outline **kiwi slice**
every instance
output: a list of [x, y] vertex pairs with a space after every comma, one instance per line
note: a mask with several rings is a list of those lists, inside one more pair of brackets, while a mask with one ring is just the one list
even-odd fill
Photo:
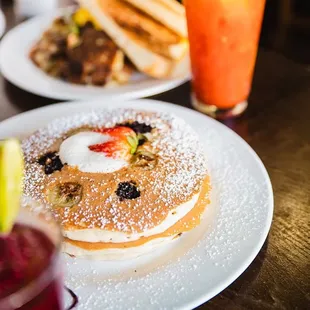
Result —
[[67, 183], [62, 183], [58, 184], [49, 190], [48, 195], [48, 200], [51, 205], [58, 207], [72, 207], [76, 205], [81, 201], [83, 192], [83, 187], [79, 183], [73, 182], [65, 182]]
[[142, 169], [150, 170], [154, 169], [158, 162], [157, 156], [154, 154], [148, 151], [144, 150], [140, 150], [136, 152], [136, 153], [132, 158], [131, 162], [132, 166], [137, 167], [144, 168]]

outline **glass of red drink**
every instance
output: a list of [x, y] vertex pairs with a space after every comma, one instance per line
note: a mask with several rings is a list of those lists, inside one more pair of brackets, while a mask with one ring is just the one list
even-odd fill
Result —
[[202, 112], [217, 118], [225, 118], [241, 114], [247, 108], [247, 100], [250, 92], [257, 53], [259, 39], [265, 4], [265, 0], [184, 0], [186, 9], [188, 28], [193, 79], [193, 106]]
[[60, 229], [52, 217], [43, 207], [38, 204], [28, 200], [23, 200], [24, 205], [11, 232], [7, 235], [0, 235], [0, 309], [3, 310], [63, 310], [63, 287], [62, 270], [60, 262], [60, 258], [61, 234]]

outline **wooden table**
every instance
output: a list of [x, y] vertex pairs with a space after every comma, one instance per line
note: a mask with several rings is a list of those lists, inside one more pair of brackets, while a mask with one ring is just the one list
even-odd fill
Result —
[[[272, 181], [275, 199], [275, 208], [273, 222], [269, 236], [258, 256], [250, 266], [236, 281], [220, 294], [200, 307], [205, 309], [310, 309], [310, 247], [309, 243], [310, 217], [309, 213], [310, 205], [310, 71], [307, 64], [298, 64], [282, 55], [268, 49], [260, 48], [252, 92], [249, 102], [249, 107], [246, 113], [239, 119], [226, 121], [225, 124], [234, 130], [246, 140], [259, 155], [267, 168]], [[53, 101], [30, 94], [17, 88], [0, 77], [0, 121], [19, 113], [52, 103]], [[154, 98], [191, 108], [190, 103], [190, 85], [186, 83], [176, 89], [154, 97]], [[4, 9], [9, 21], [10, 28], [14, 23], [11, 3], [5, 2]]]

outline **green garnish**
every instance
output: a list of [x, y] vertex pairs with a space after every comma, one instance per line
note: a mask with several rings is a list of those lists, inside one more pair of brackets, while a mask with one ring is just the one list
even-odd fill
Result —
[[17, 139], [9, 139], [7, 140], [0, 141], [0, 233], [9, 233], [12, 228], [20, 207], [20, 201], [22, 193], [22, 187], [24, 164], [22, 151], [20, 143]]
[[130, 152], [131, 155], [135, 154], [136, 151], [138, 147], [139, 143], [139, 141], [136, 135], [132, 135], [134, 136], [127, 136], [127, 140], [130, 146], [131, 147]]

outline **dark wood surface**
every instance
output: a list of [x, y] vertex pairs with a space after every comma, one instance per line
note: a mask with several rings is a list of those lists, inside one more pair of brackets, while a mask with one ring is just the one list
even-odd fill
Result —
[[[310, 247], [309, 243], [310, 219], [310, 84], [310, 45], [307, 41], [310, 29], [300, 28], [295, 29], [287, 25], [281, 30], [281, 16], [275, 20], [274, 15], [279, 6], [267, 7], [261, 43], [252, 91], [247, 112], [238, 119], [226, 121], [225, 124], [234, 130], [246, 140], [260, 156], [266, 166], [272, 181], [275, 199], [275, 208], [272, 226], [268, 238], [259, 254], [251, 265], [236, 281], [220, 294], [200, 307], [205, 309], [310, 309]], [[55, 102], [36, 96], [21, 90], [0, 77], [0, 121], [16, 114]], [[185, 106], [190, 108], [190, 85], [186, 83], [176, 89], [153, 97], [157, 99]], [[15, 21], [11, 3], [9, 1], [1, 3], [8, 19], [8, 29], [14, 25]]]

